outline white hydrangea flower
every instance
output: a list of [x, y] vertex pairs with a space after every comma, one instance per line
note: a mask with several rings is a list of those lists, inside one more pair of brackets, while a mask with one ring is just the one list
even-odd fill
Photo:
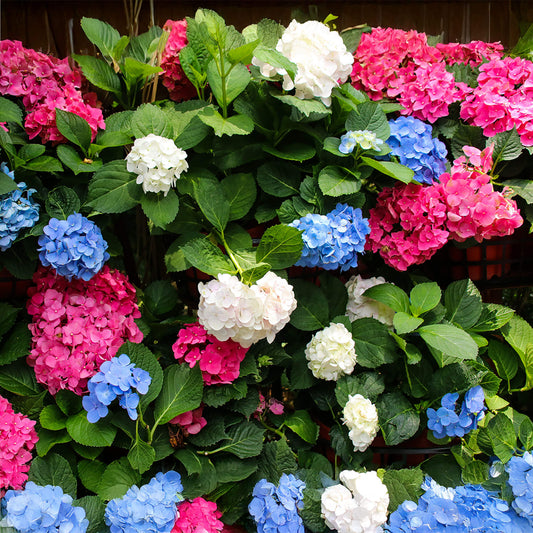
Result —
[[341, 37], [338, 32], [332, 31], [323, 23], [316, 21], [309, 21], [302, 24], [293, 19], [276, 45], [276, 50], [298, 66], [294, 82], [284, 69], [273, 67], [254, 57], [251, 62], [260, 68], [262, 75], [269, 77], [279, 74], [283, 76], [283, 90], [290, 90], [295, 89], [295, 95], [302, 99], [320, 98], [324, 104], [329, 106], [331, 102], [331, 93], [333, 88], [346, 81], [351, 72], [354, 59], [352, 54], [348, 52]]
[[126, 158], [128, 171], [137, 174], [137, 183], [142, 185], [144, 192], [163, 192], [167, 195], [171, 187], [174, 187], [182, 172], [188, 170], [187, 156], [186, 152], [176, 146], [173, 140], [153, 134], [149, 134], [145, 137], [136, 139], [130, 152]]
[[371, 287], [388, 282], [382, 277], [372, 277], [364, 280], [359, 274], [351, 277], [345, 286], [348, 292], [348, 301], [346, 309], [346, 314], [351, 321], [361, 318], [369, 317], [374, 318], [388, 326], [392, 326], [395, 312], [392, 308], [382, 303], [367, 297], [363, 296], [364, 292]]
[[388, 490], [374, 471], [362, 473], [347, 470], [341, 472], [339, 477], [342, 484], [327, 487], [322, 495], [321, 502], [322, 515], [328, 528], [336, 530], [340, 533], [376, 533], [384, 531], [381, 526], [387, 521], [387, 510], [389, 502]]
[[378, 422], [378, 414], [375, 405], [369, 400], [365, 398], [360, 394], [350, 396], [343, 410], [343, 421], [349, 430], [349, 436], [354, 446], [354, 451], [365, 451], [374, 439], [379, 429]]
[[222, 341], [231, 339], [246, 348], [265, 337], [269, 343], [273, 341], [275, 336], [285, 325], [289, 321], [290, 315], [297, 305], [292, 287], [284, 280], [270, 271], [254, 285], [250, 287], [240, 281], [237, 277], [226, 274], [219, 274], [216, 280], [212, 280], [205, 284], [199, 282], [200, 301], [198, 311], [198, 319], [207, 332]]
[[356, 363], [357, 356], [355, 352], [355, 344], [352, 335], [342, 323], [333, 323], [327, 327], [317, 332], [308, 343], [306, 347], [305, 354], [308, 361], [308, 367], [316, 378], [323, 379], [331, 381], [336, 380], [343, 375], [352, 373]]

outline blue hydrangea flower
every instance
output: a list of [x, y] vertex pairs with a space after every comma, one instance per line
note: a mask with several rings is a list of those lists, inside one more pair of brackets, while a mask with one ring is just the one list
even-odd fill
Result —
[[326, 215], [309, 214], [302, 218], [294, 221], [288, 225], [303, 231], [302, 237], [304, 244], [302, 255], [296, 265], [307, 267], [320, 267], [330, 271], [339, 268], [344, 271], [357, 266], [357, 253], [364, 252], [366, 237], [370, 232], [370, 227], [367, 219], [362, 217], [361, 209], [352, 207], [346, 204], [337, 204], [336, 209]]
[[305, 533], [302, 520], [297, 511], [303, 509], [303, 492], [306, 484], [291, 474], [283, 474], [279, 481], [278, 487], [264, 479], [260, 480], [255, 486], [252, 494], [253, 498], [248, 508], [257, 525], [257, 533]]
[[456, 407], [459, 396], [457, 393], [449, 393], [443, 396], [441, 400], [441, 407], [436, 410], [432, 408], [427, 408], [428, 427], [433, 433], [436, 438], [455, 437], [463, 437], [464, 435], [477, 428], [479, 420], [483, 418], [487, 409], [484, 403], [484, 393], [481, 386], [476, 386], [466, 392], [465, 397], [462, 403], [459, 413], [456, 412]]
[[[16, 190], [0, 196], [0, 251], [6, 251], [17, 238], [21, 230], [33, 227], [39, 219], [39, 205], [32, 199], [32, 195], [37, 191], [32, 188], [28, 188], [24, 182], [19, 182]], [[14, 180], [14, 171], [10, 171], [5, 162], [0, 164], [0, 171], [6, 174]]]
[[43, 266], [52, 266], [58, 274], [63, 276], [69, 280], [76, 278], [88, 281], [98, 272], [110, 257], [106, 250], [108, 246], [101, 233], [100, 229], [91, 221], [84, 217], [79, 213], [75, 213], [68, 216], [67, 220], [59, 220], [55, 218], [51, 218], [47, 226], [43, 230], [43, 234], [39, 238], [39, 257]]
[[533, 529], [533, 455], [527, 451], [521, 456], [513, 456], [504, 467], [509, 477], [508, 481], [515, 499], [512, 503], [513, 507], [519, 515], [525, 517]]
[[20, 533], [54, 533], [58, 532], [85, 533], [89, 525], [84, 508], [72, 506], [72, 497], [63, 493], [61, 487], [49, 485], [39, 486], [29, 480], [25, 486], [24, 490], [8, 490], [2, 501], [2, 509], [7, 525], [14, 528]]
[[[83, 397], [82, 404], [87, 413], [87, 420], [93, 424], [108, 414], [108, 406], [118, 397], [120, 406], [127, 410], [129, 417], [133, 420], [137, 420], [137, 407], [139, 403], [139, 394], [146, 394], [151, 382], [151, 378], [148, 372], [135, 366], [126, 354], [122, 354], [102, 363], [99, 371], [88, 382], [89, 395]], [[138, 392], [132, 392], [134, 388]]]
[[439, 485], [430, 478], [426, 478], [422, 486], [425, 491], [417, 503], [410, 501], [405, 501], [390, 515], [386, 530], [392, 533], [428, 533], [433, 531], [457, 533], [465, 532], [484, 533], [525, 533], [529, 527], [526, 521], [518, 516], [505, 501], [499, 498], [496, 493], [490, 492], [479, 485], [467, 485], [454, 488], [446, 488]]
[[446, 161], [447, 151], [444, 143], [432, 136], [432, 126], [415, 118], [402, 116], [389, 122], [391, 134], [387, 142], [391, 149], [391, 153], [387, 157], [394, 155], [398, 157], [400, 163], [410, 168], [415, 172], [414, 179], [421, 183], [430, 184], [438, 180], [439, 176], [446, 171]]
[[178, 502], [183, 500], [181, 493], [183, 489], [180, 475], [176, 472], [170, 471], [165, 473], [159, 473], [146, 484], [139, 488], [135, 485], [131, 487], [123, 497], [111, 500], [107, 505], [105, 513], [105, 520], [110, 529], [110, 533], [138, 533], [142, 532], [151, 533], [169, 533], [172, 529], [176, 518]]
[[384, 142], [383, 140], [378, 138], [374, 132], [367, 130], [358, 130], [356, 131], [349, 131], [344, 135], [340, 139], [339, 151], [344, 154], [352, 153], [356, 146], [358, 145], [365, 150], [374, 150], [379, 151]]

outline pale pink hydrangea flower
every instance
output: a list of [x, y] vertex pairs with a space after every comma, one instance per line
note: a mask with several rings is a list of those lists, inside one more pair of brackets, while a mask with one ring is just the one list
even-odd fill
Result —
[[187, 500], [178, 505], [178, 516], [171, 532], [172, 533], [218, 533], [223, 531], [224, 526], [223, 522], [219, 520], [222, 514], [218, 509], [215, 502], [208, 501], [201, 497], [197, 497], [191, 501]]
[[247, 352], [247, 348], [243, 348], [240, 344], [231, 340], [221, 341], [214, 336], [207, 333], [203, 326], [197, 323], [187, 325], [179, 331], [177, 340], [172, 347], [175, 358], [188, 363], [191, 368], [198, 362], [205, 385], [226, 384], [230, 383], [239, 377], [240, 365]]
[[203, 406], [201, 406], [196, 409], [181, 414], [175, 417], [169, 421], [170, 424], [179, 425], [181, 426], [185, 436], [186, 437], [191, 434], [196, 434], [200, 432], [202, 428], [206, 426], [207, 420], [202, 416], [203, 412]]
[[17, 490], [22, 488], [28, 477], [29, 464], [32, 458], [31, 452], [39, 439], [34, 428], [35, 422], [24, 415], [14, 412], [12, 406], [8, 400], [0, 395], [0, 497], [2, 496], [4, 489], [12, 488]]
[[65, 388], [81, 395], [86, 390], [87, 382], [98, 370], [102, 362], [111, 359], [125, 341], [141, 342], [143, 335], [134, 320], [140, 317], [135, 290], [124, 274], [105, 266], [89, 282], [75, 279], [70, 282], [50, 269], [40, 268], [33, 277], [36, 286], [29, 289], [28, 313], [32, 316], [32, 322], [29, 326], [32, 336], [32, 347], [27, 363], [34, 368], [37, 380], [47, 386], [52, 395]]

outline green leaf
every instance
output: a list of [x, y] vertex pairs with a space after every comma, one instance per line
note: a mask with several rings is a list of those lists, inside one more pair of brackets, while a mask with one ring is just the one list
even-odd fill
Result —
[[273, 147], [268, 145], [263, 147], [264, 151], [272, 155], [281, 159], [302, 162], [310, 159], [314, 157], [317, 151], [311, 145], [298, 142], [290, 142], [278, 148]]
[[32, 160], [20, 166], [25, 169], [30, 170], [37, 172], [61, 172], [63, 168], [60, 162], [56, 158], [49, 156], [43, 155]]
[[26, 323], [17, 323], [8, 336], [2, 343], [0, 347], [0, 365], [5, 365], [28, 355], [30, 351], [32, 337], [30, 332]]
[[461, 468], [451, 454], [438, 454], [428, 459], [422, 463], [421, 467], [425, 473], [432, 477], [436, 481], [440, 484], [446, 487], [456, 487], [462, 484], [461, 473]]
[[524, 447], [525, 450], [529, 451], [533, 446], [533, 423], [530, 418], [526, 418], [520, 423], [519, 432], [519, 437], [520, 441]]
[[74, 113], [56, 108], [56, 124], [58, 129], [67, 139], [81, 148], [86, 154], [91, 143], [92, 134], [90, 126], [86, 120]]
[[17, 361], [6, 366], [0, 367], [0, 387], [12, 393], [22, 396], [31, 396], [39, 393], [42, 389], [37, 383], [34, 370], [27, 365], [25, 361]]
[[156, 280], [149, 285], [145, 290], [145, 303], [151, 313], [157, 316], [159, 315], [163, 315], [169, 312], [175, 307], [178, 300], [177, 291], [169, 280]]
[[57, 405], [61, 410], [65, 414], [68, 416], [76, 414], [82, 409], [82, 402], [81, 397], [68, 390], [64, 389], [58, 391], [55, 396], [55, 400]]
[[186, 236], [181, 236], [172, 243], [168, 249], [164, 257], [165, 261], [165, 265], [168, 272], [180, 272], [188, 269], [191, 265], [186, 259], [182, 248], [182, 244], [188, 241]]
[[40, 414], [39, 419], [40, 424], [43, 428], [56, 431], [66, 428], [66, 417], [57, 405], [52, 404], [44, 407]]
[[249, 212], [255, 201], [257, 195], [255, 180], [252, 174], [242, 173], [233, 174], [223, 179], [221, 183], [226, 198], [229, 202], [229, 221], [241, 219]]
[[0, 171], [0, 195], [3, 195], [9, 193], [18, 189], [16, 182], [10, 177], [6, 174]]
[[361, 181], [350, 172], [340, 167], [334, 166], [326, 166], [319, 172], [318, 181], [320, 189], [324, 195], [336, 197], [345, 195], [356, 194], [361, 188]]
[[229, 483], [241, 481], [247, 478], [258, 469], [258, 464], [254, 460], [249, 461], [230, 456], [225, 456], [212, 460], [216, 469], [218, 483]]
[[378, 411], [379, 423], [386, 444], [390, 446], [396, 445], [411, 437], [417, 432], [420, 422], [419, 416], [407, 398], [402, 394], [398, 392], [392, 392], [381, 396], [376, 405]]
[[98, 495], [103, 500], [110, 500], [116, 498], [122, 498], [131, 487], [131, 486], [140, 482], [141, 477], [130, 465], [126, 456], [120, 459], [115, 461], [108, 465], [101, 477], [98, 487]]
[[[132, 143], [131, 135], [128, 133], [120, 131], [101, 131], [97, 136], [91, 148], [94, 150], [95, 148], [99, 150], [109, 147], [113, 147], [124, 146]], [[127, 129], [129, 130], [129, 126]], [[131, 120], [131, 114], [130, 117]]]
[[201, 471], [197, 474], [188, 475], [182, 478], [183, 488], [182, 496], [189, 499], [191, 499], [212, 492], [217, 486], [216, 470], [210, 459], [206, 457], [200, 457], [201, 467]]
[[212, 225], [222, 233], [229, 221], [230, 209], [230, 204], [224, 193], [224, 189], [220, 183], [216, 181], [204, 178], [201, 178], [194, 181], [194, 196], [203, 214]]
[[319, 428], [317, 424], [313, 422], [308, 412], [304, 410], [297, 410], [286, 418], [283, 423], [293, 431], [306, 442], [312, 444], [316, 443], [318, 436]]
[[349, 399], [349, 396], [360, 394], [372, 401], [375, 402], [379, 396], [385, 389], [384, 377], [376, 372], [366, 372], [356, 375], [347, 375], [343, 376], [337, 380], [335, 390], [335, 395], [338, 402], [341, 407], [345, 406]]
[[263, 445], [263, 436], [265, 431], [252, 422], [244, 421], [237, 425], [233, 426], [228, 430], [229, 444], [223, 444], [219, 449], [233, 454], [242, 459], [258, 456], [261, 452]]
[[214, 59], [207, 65], [207, 80], [212, 91], [218, 103], [222, 108], [226, 108], [235, 98], [245, 90], [251, 78], [249, 71], [244, 64], [235, 64], [231, 69], [229, 73], [225, 75], [224, 80], [220, 74], [216, 62]]
[[423, 323], [423, 319], [414, 317], [408, 314], [401, 312], [396, 312], [393, 318], [393, 324], [396, 331], [398, 335], [402, 335], [413, 331]]
[[513, 379], [518, 370], [518, 360], [517, 353], [508, 345], [491, 338], [488, 344], [488, 356], [493, 362], [500, 377], [507, 380]]
[[476, 127], [463, 124], [460, 124], [451, 142], [453, 159], [457, 159], [459, 157], [464, 156], [463, 147], [465, 146], [472, 146], [481, 150], [485, 148], [485, 142], [486, 140], [480, 127]]
[[131, 57], [125, 57], [122, 67], [122, 71], [124, 74], [124, 80], [127, 88], [130, 92], [136, 90], [139, 84], [144, 85], [150, 78], [163, 71], [160, 67], [151, 65], [137, 60]]
[[492, 159], [495, 162], [512, 160], [518, 158], [522, 152], [523, 148], [520, 138], [515, 127], [511, 130], [498, 133], [493, 137], [487, 140], [487, 144], [494, 144], [494, 149]]
[[477, 484], [481, 484], [489, 479], [489, 465], [485, 462], [477, 460], [472, 460], [464, 466], [462, 474], [463, 483]]
[[18, 156], [25, 161], [29, 161], [38, 157], [42, 155], [46, 150], [46, 146], [32, 144], [22, 145], [18, 153]]
[[76, 499], [77, 483], [76, 479], [67, 460], [59, 455], [55, 454], [49, 454], [46, 458], [38, 457], [34, 458], [31, 464], [30, 470], [28, 474], [28, 480], [42, 486], [49, 485], [60, 486], [64, 493], [68, 494]]
[[383, 477], [383, 482], [386, 486], [389, 494], [389, 504], [388, 509], [389, 513], [394, 512], [403, 502], [407, 500], [416, 502], [424, 492], [421, 486], [424, 479], [424, 472], [419, 468], [412, 468], [414, 469], [386, 470]]
[[275, 49], [275, 45], [270, 48], [266, 48], [263, 46], [258, 46], [253, 55], [259, 60], [273, 67], [285, 70], [293, 80], [297, 70], [297, 65], [289, 60], [288, 58]]
[[256, 258], [258, 263], [264, 262], [269, 264], [275, 270], [277, 270], [290, 267], [300, 259], [303, 247], [303, 243], [300, 230], [283, 224], [279, 224], [268, 228], [263, 235], [259, 243], [256, 253]]
[[38, 433], [39, 439], [36, 444], [35, 448], [37, 453], [40, 457], [44, 457], [56, 444], [71, 442], [71, 438], [66, 431], [51, 431], [44, 429], [40, 429]]
[[429, 346], [444, 353], [446, 355], [452, 356], [459, 359], [476, 359], [478, 352], [478, 346], [469, 334], [457, 327], [446, 324], [431, 324], [433, 325], [423, 326], [415, 330]]
[[410, 308], [408, 295], [400, 288], [390, 283], [384, 283], [382, 284], [376, 285], [368, 289], [364, 292], [364, 296], [378, 301], [388, 306], [397, 312], [409, 313]]
[[119, 76], [118, 76], [110, 65], [101, 59], [91, 56], [85, 56], [77, 54], [73, 54], [72, 57], [80, 66], [85, 76], [90, 83], [99, 88], [111, 92], [120, 96], [121, 90], [121, 85]]
[[533, 388], [533, 328], [522, 318], [515, 314], [500, 330], [505, 339], [514, 349], [518, 354], [523, 364], [526, 374], [526, 382], [522, 390], [528, 390]]
[[257, 182], [261, 189], [267, 193], [277, 197], [287, 197], [295, 194], [299, 194], [300, 177], [300, 173], [290, 164], [279, 161], [272, 161], [264, 164], [259, 167], [257, 171]]
[[141, 206], [145, 214], [154, 224], [156, 226], [163, 228], [175, 219], [179, 210], [179, 199], [174, 190], [169, 190], [167, 195], [151, 193], [147, 193], [141, 197]]
[[85, 496], [85, 497], [72, 501], [72, 505], [76, 507], [81, 507], [85, 510], [85, 514], [89, 524], [86, 533], [100, 533], [105, 525], [104, 517], [105, 511], [105, 504], [96, 496]]
[[62, 163], [73, 171], [75, 175], [82, 173], [94, 172], [103, 166], [102, 161], [98, 159], [94, 160], [86, 159], [82, 159], [76, 150], [72, 146], [60, 144], [56, 149], [58, 157]]
[[127, 458], [132, 468], [138, 471], [142, 474], [148, 470], [155, 461], [155, 449], [150, 445], [141, 440], [137, 440], [128, 453]]
[[435, 308], [439, 304], [441, 297], [441, 290], [437, 283], [432, 282], [428, 283], [423, 283], [416, 285], [413, 288], [410, 293], [410, 309], [412, 314], [417, 317], [422, 314]]
[[117, 430], [117, 429], [104, 420], [94, 423], [90, 423], [87, 419], [87, 413], [84, 409], [77, 414], [69, 417], [66, 423], [67, 430], [70, 436], [77, 442], [86, 446], [93, 446], [97, 447], [104, 446], [112, 446]]
[[367, 130], [375, 133], [377, 137], [385, 141], [390, 137], [390, 128], [385, 114], [379, 105], [375, 102], [368, 101], [360, 104], [348, 115], [345, 125], [347, 131]]
[[136, 138], [141, 138], [151, 134], [153, 134], [168, 138], [172, 137], [172, 129], [168, 120], [167, 114], [159, 107], [153, 104], [143, 104], [137, 108], [131, 118], [131, 126], [133, 134]]
[[83, 17], [81, 20], [81, 25], [84, 32], [87, 37], [93, 44], [97, 46], [105, 58], [109, 60], [113, 58], [113, 50], [120, 38], [119, 32], [107, 23], [93, 18]]
[[74, 213], [79, 212], [81, 203], [76, 193], [70, 188], [63, 186], [59, 186], [49, 192], [46, 198], [46, 211], [49, 216], [55, 218], [62, 220], [66, 220], [68, 216]]
[[446, 319], [461, 326], [463, 329], [468, 329], [475, 325], [481, 315], [482, 309], [482, 301], [481, 296], [478, 290], [471, 280], [466, 279], [451, 283], [446, 289], [445, 294]]
[[8, 303], [4, 302], [0, 302], [0, 338], [9, 331], [14, 324], [19, 310]]
[[529, 204], [533, 204], [533, 180], [527, 180], [519, 178], [507, 180], [501, 184], [505, 186], [511, 188], [513, 192], [521, 197]]
[[229, 60], [233, 63], [243, 63], [245, 66], [251, 63], [254, 53], [255, 48], [259, 45], [259, 40], [255, 40], [255, 41], [247, 43], [236, 48], [229, 50], [227, 55]]
[[206, 237], [194, 239], [181, 246], [185, 259], [197, 269], [211, 276], [216, 276], [220, 273], [226, 273], [234, 275], [238, 272], [230, 259], [216, 246]]
[[395, 162], [380, 161], [364, 156], [361, 157], [362, 162], [368, 166], [373, 168], [386, 175], [407, 184], [412, 182], [414, 174], [413, 170], [399, 163]]
[[202, 113], [198, 115], [202, 122], [213, 128], [216, 136], [221, 137], [225, 135], [231, 136], [236, 135], [247, 135], [253, 131], [254, 127], [254, 123], [248, 116], [242, 115], [236, 115], [226, 118], [212, 108], [206, 108]]
[[295, 279], [291, 279], [291, 283], [293, 287], [297, 303], [297, 307], [291, 315], [290, 322], [295, 328], [305, 331], [313, 331], [325, 328], [329, 323], [329, 307], [327, 299], [323, 292], [316, 286], [306, 281]]
[[23, 116], [22, 111], [18, 105], [10, 100], [4, 97], [0, 97], [0, 122], [10, 122], [15, 123], [22, 127], [23, 125]]
[[89, 183], [88, 192], [87, 204], [91, 207], [102, 213], [122, 213], [136, 206], [139, 202], [142, 192], [141, 188], [136, 183], [136, 175], [127, 171], [126, 166], [126, 162], [122, 160], [115, 160], [106, 164], [95, 172], [93, 177]]
[[512, 421], [507, 416], [502, 413], [498, 413], [490, 420], [486, 427], [482, 430], [490, 441], [495, 455], [505, 464], [514, 455], [517, 444], [517, 438]]
[[307, 118], [313, 117], [316, 119], [322, 118], [331, 114], [331, 109], [327, 108], [319, 99], [309, 99], [303, 100], [293, 95], [285, 95], [272, 93], [273, 97], [290, 106], [302, 114]]
[[79, 478], [85, 488], [97, 494], [99, 484], [106, 467], [106, 466], [103, 462], [96, 460], [80, 460], [77, 466]]
[[158, 425], [164, 424], [182, 413], [196, 409], [200, 404], [202, 398], [203, 386], [201, 371], [198, 365], [191, 369], [188, 365], [179, 365], [175, 364], [170, 366], [165, 369], [164, 374], [163, 386], [160, 394], [157, 398], [155, 403], [154, 412], [155, 424]]
[[504, 306], [496, 304], [487, 304], [483, 303], [480, 317], [474, 326], [470, 328], [470, 331], [479, 332], [493, 331], [502, 327], [510, 320], [514, 314], [514, 310]]
[[282, 440], [266, 442], [262, 452], [258, 459], [258, 475], [273, 483], [278, 483], [279, 479], [283, 473], [289, 474], [295, 473], [298, 467], [293, 452], [285, 439], [280, 439]]
[[184, 466], [189, 476], [195, 474], [201, 473], [205, 466], [205, 464], [208, 459], [199, 455], [192, 450], [186, 448], [177, 450], [174, 455]]
[[354, 321], [352, 324], [352, 333], [355, 343], [355, 349], [357, 356], [357, 363], [368, 368], [375, 368], [384, 364], [393, 362], [396, 358], [396, 344], [389, 333], [388, 327], [375, 319], [371, 318], [363, 318]]

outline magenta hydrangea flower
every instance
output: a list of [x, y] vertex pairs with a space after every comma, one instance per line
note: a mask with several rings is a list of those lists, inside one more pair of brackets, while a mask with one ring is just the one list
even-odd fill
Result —
[[203, 412], [203, 406], [201, 406], [196, 409], [183, 413], [175, 417], [168, 422], [171, 424], [180, 425], [182, 429], [185, 436], [192, 434], [196, 434], [200, 432], [202, 428], [206, 426], [207, 420], [202, 416]]
[[223, 515], [217, 508], [217, 503], [208, 501], [201, 497], [198, 497], [190, 501], [185, 501], [179, 504], [178, 510], [179, 514], [173, 527], [170, 533], [217, 533], [222, 531], [224, 527], [224, 523], [218, 519]]
[[8, 400], [0, 395], [0, 498], [4, 489], [21, 489], [28, 478], [27, 473], [30, 467], [29, 463], [32, 458], [31, 452], [38, 440], [38, 436], [34, 428], [35, 422], [24, 415], [15, 412]]
[[99, 369], [101, 364], [114, 356], [125, 341], [141, 342], [143, 335], [134, 321], [140, 317], [135, 290], [125, 275], [106, 266], [88, 281], [74, 279], [70, 282], [54, 273], [51, 269], [40, 268], [34, 275], [35, 287], [30, 288], [27, 309], [33, 320], [29, 327], [32, 334], [32, 347], [27, 363], [34, 367], [37, 380], [47, 386], [52, 395], [64, 388], [81, 395], [87, 390], [87, 382]]
[[472, 41], [469, 43], [437, 43], [435, 46], [441, 53], [446, 64], [451, 65], [459, 63], [468, 65], [473, 68], [479, 66], [485, 61], [491, 61], [495, 59], [499, 59], [503, 56], [504, 46], [499, 42], [494, 42], [490, 43], [482, 41]]
[[198, 361], [205, 385], [222, 384], [229, 384], [239, 376], [240, 365], [249, 349], [243, 347], [238, 343], [229, 339], [225, 341], [220, 341], [213, 335], [208, 334], [204, 327], [197, 323], [187, 325], [179, 331], [177, 340], [172, 347], [175, 359], [188, 363], [192, 369]]

